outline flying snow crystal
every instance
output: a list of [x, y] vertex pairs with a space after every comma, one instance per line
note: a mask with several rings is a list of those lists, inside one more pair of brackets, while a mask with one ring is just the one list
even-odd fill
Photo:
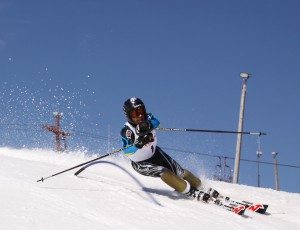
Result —
[[[56, 85], [51, 87], [47, 87], [48, 83], [54, 79], [48, 77], [47, 78], [43, 78], [39, 81], [30, 83], [25, 86], [21, 81], [19, 85], [9, 83], [4, 81], [0, 83], [1, 88], [0, 95], [0, 106], [3, 108], [1, 120], [4, 121], [9, 121], [20, 126], [13, 128], [11, 126], [1, 127], [4, 133], [0, 137], [1, 141], [13, 147], [49, 147], [49, 142], [48, 137], [52, 138], [40, 128], [40, 124], [44, 124], [46, 122], [52, 122], [52, 112], [58, 108], [63, 112], [65, 112], [66, 115], [63, 121], [65, 129], [74, 128], [77, 126], [84, 127], [84, 123], [89, 121], [92, 117], [86, 112], [86, 108], [94, 103], [94, 97], [95, 93], [85, 87], [78, 89], [70, 88], [70, 85]], [[97, 142], [97, 147], [100, 141], [95, 139], [90, 140], [78, 138], [74, 139], [70, 143], [70, 149], [85, 147], [86, 148], [94, 148], [96, 140]], [[23, 127], [25, 124], [32, 128], [33, 127], [37, 127], [34, 132], [30, 133], [33, 135], [27, 135], [29, 129]], [[39, 83], [39, 89], [32, 88], [33, 84], [35, 86]]]

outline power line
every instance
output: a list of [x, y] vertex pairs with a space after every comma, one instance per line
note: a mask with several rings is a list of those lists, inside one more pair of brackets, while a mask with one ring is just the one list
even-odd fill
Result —
[[[120, 139], [108, 137], [97, 134], [70, 129], [71, 135], [74, 134], [82, 137], [95, 139], [104, 140], [108, 140], [117, 141]], [[179, 152], [183, 152], [187, 153], [194, 154], [211, 157], [215, 157], [217, 158], [221, 157], [233, 160], [236, 158], [224, 155], [217, 155], [205, 153], [202, 153], [188, 150], [173, 148], [166, 147], [162, 147], [162, 148]], [[24, 124], [4, 123], [0, 123], [0, 125], [5, 126], [40, 126], [38, 125], [34, 124], [32, 125], [28, 124]], [[295, 168], [299, 169], [300, 167], [300, 166], [288, 164], [283, 164], [279, 163], [276, 165], [286, 167]], [[43, 130], [41, 128], [41, 130], [33, 128], [16, 128], [12, 130], [21, 131], [28, 131], [28, 129], [39, 131]], [[258, 161], [256, 160], [242, 159], [243, 158], [239, 159], [242, 161], [254, 163], [258, 163]], [[259, 161], [259, 163], [269, 165], [274, 165], [274, 163], [270, 162], [263, 161]]]
[[[0, 126], [13, 126], [16, 128], [10, 128], [10, 130], [21, 131], [27, 131], [29, 130], [42, 131], [41, 127], [43, 127], [43, 124], [27, 124], [9, 123], [0, 123]], [[88, 138], [106, 140], [111, 140], [116, 141], [120, 139], [115, 138], [108, 138], [108, 137], [97, 134], [86, 132], [70, 129], [69, 132], [71, 135], [75, 135], [84, 137]], [[32, 126], [35, 126], [39, 128], [32, 128]]]
[[69, 130], [71, 131], [71, 134], [73, 134], [89, 138], [98, 139], [106, 140], [119, 141], [119, 139], [117, 138], [113, 138], [105, 136], [99, 135], [100, 134], [95, 134], [87, 132], [79, 131], [73, 129]]
[[[193, 151], [191, 151], [180, 149], [164, 147], [162, 147], [162, 148], [175, 151], [188, 153], [192, 154], [196, 154], [211, 157], [223, 157], [229, 159], [234, 160], [234, 158], [229, 156], [223, 155], [215, 155], [204, 153], [197, 152]], [[300, 166], [287, 164], [281, 164], [279, 163], [276, 165], [281, 166], [295, 168], [300, 168]], [[253, 163], [257, 163], [258, 161], [256, 160], [242, 159], [241, 157], [241, 161], [249, 162]], [[263, 164], [274, 165], [274, 163], [270, 162], [263, 161], [259, 161], [259, 162]]]

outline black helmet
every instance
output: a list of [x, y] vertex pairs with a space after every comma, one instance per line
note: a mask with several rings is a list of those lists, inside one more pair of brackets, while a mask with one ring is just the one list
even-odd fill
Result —
[[146, 115], [146, 109], [144, 104], [142, 100], [138, 98], [134, 97], [128, 99], [124, 102], [123, 109], [124, 113], [127, 118], [128, 121], [132, 123], [133, 123], [133, 122], [130, 116], [130, 112], [137, 108], [142, 107], [144, 110]]

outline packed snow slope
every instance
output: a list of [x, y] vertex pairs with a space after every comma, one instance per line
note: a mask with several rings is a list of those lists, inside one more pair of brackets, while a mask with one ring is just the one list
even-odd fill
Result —
[[176, 230], [191, 229], [260, 229], [300, 229], [300, 194], [275, 191], [271, 189], [258, 188], [206, 180], [206, 186], [211, 186], [235, 198], [265, 203], [269, 204], [268, 215], [263, 215], [246, 211], [248, 218], [242, 217], [213, 205], [186, 199], [179, 195], [157, 178], [144, 177], [136, 173], [131, 167], [130, 162], [122, 157], [108, 157], [86, 169], [79, 176], [75, 176], [76, 169], [37, 183], [38, 178], [49, 176], [66, 169], [94, 158], [78, 152], [59, 154], [46, 150], [35, 150], [0, 148], [0, 229], [44, 229], [79, 229], [102, 229], [135, 229], [139, 230], [168, 229]]

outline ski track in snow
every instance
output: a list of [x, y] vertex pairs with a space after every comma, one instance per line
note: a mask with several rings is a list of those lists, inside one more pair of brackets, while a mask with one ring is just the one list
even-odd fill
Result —
[[220, 191], [224, 194], [240, 200], [254, 201], [269, 204], [268, 216], [246, 211], [247, 219], [215, 206], [185, 199], [182, 195], [175, 192], [158, 178], [145, 177], [138, 174], [132, 169], [128, 160], [122, 157], [116, 158], [107, 157], [98, 164], [92, 165], [77, 176], [73, 175], [79, 168], [48, 179], [43, 182], [36, 183], [39, 178], [49, 176], [92, 159], [81, 153], [68, 153], [60, 154], [47, 150], [37, 150], [0, 148], [1, 169], [0, 180], [0, 229], [90, 229], [141, 229], [145, 230], [164, 229], [180, 230], [185, 229], [230, 229], [293, 229], [300, 229], [300, 193], [291, 193], [269, 189], [205, 180], [206, 187], [210, 186]]

